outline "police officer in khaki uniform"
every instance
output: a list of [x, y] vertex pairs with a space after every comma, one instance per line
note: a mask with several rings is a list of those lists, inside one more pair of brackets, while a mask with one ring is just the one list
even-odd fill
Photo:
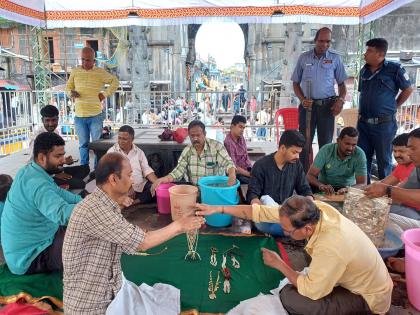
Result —
[[[334, 131], [334, 117], [340, 113], [345, 101], [346, 91], [346, 87], [344, 82], [347, 78], [344, 66], [339, 55], [329, 49], [331, 41], [331, 30], [325, 27], [318, 30], [314, 39], [315, 45], [314, 49], [303, 53], [300, 56], [292, 76], [293, 88], [296, 95], [300, 99], [299, 112], [299, 129], [302, 134], [306, 135], [306, 116], [307, 108], [311, 106], [310, 136], [311, 144], [315, 133], [316, 127], [319, 147], [332, 142]], [[307, 165], [308, 153], [304, 149], [300, 156], [301, 161], [303, 165]], [[338, 85], [338, 97], [336, 96], [334, 88], [335, 81]]]

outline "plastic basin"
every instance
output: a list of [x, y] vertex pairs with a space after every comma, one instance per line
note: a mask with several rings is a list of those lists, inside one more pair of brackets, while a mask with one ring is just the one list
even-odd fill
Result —
[[171, 213], [171, 209], [170, 198], [169, 188], [174, 186], [176, 185], [172, 183], [168, 183], [166, 184], [160, 184], [156, 190], [158, 212], [162, 214], [169, 214]]
[[394, 232], [390, 229], [386, 229], [385, 232], [385, 245], [386, 247], [381, 248], [377, 248], [382, 258], [385, 259], [396, 255], [400, 249], [402, 249], [404, 245], [403, 242], [399, 236]]
[[175, 185], [169, 188], [172, 220], [176, 220], [184, 216], [189, 216], [195, 214], [196, 205], [198, 193], [198, 189], [196, 186], [188, 185]]
[[410, 302], [416, 309], [420, 311], [420, 267], [420, 228], [416, 229], [412, 229], [405, 231], [402, 235], [402, 239], [405, 245], [405, 271], [406, 275], [407, 289], [408, 297]]
[[[204, 204], [222, 206], [237, 205], [239, 202], [239, 196], [237, 191], [240, 184], [238, 180], [237, 180], [235, 185], [231, 186], [227, 186], [228, 178], [227, 176], [207, 176], [199, 179], [198, 184], [200, 188], [201, 196], [201, 202]], [[209, 216], [206, 216], [206, 223], [211, 226], [216, 227], [224, 227], [232, 224], [232, 216], [227, 214], [218, 214], [220, 213]]]

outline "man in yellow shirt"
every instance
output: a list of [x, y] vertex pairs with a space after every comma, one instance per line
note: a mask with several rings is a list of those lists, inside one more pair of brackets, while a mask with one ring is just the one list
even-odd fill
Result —
[[393, 284], [385, 265], [378, 251], [370, 240], [353, 222], [346, 218], [330, 205], [322, 202], [309, 200], [305, 197], [296, 195], [287, 199], [280, 208], [276, 206], [265, 206], [256, 204], [235, 206], [218, 206], [198, 205], [197, 215], [208, 215], [219, 212], [228, 214], [247, 219], [251, 219], [255, 222], [280, 222], [285, 233], [295, 240], [308, 240], [305, 249], [312, 259], [307, 274], [300, 274], [287, 265], [276, 252], [262, 248], [263, 257], [265, 264], [283, 273], [289, 280], [291, 284], [284, 287], [280, 293], [280, 299], [285, 309], [291, 314], [372, 314], [385, 314], [390, 307]]
[[[95, 51], [89, 47], [83, 47], [81, 57], [82, 63], [81, 67], [73, 68], [66, 86], [66, 92], [71, 98], [75, 99], [75, 128], [79, 141], [80, 165], [89, 165], [89, 147], [90, 138], [94, 141], [99, 139], [102, 133], [103, 123], [104, 118], [102, 113], [101, 102], [107, 97], [114, 93], [119, 86], [119, 82], [117, 78], [101, 68], [94, 66], [95, 62]], [[105, 89], [105, 84], [110, 85]]]

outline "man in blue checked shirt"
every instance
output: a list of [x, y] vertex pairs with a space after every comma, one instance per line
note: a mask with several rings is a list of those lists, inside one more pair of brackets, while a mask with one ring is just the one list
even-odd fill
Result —
[[[306, 136], [306, 113], [308, 107], [312, 106], [310, 133], [310, 143], [312, 143], [316, 127], [319, 147], [332, 142], [334, 131], [334, 117], [338, 115], [341, 111], [345, 102], [346, 90], [345, 81], [347, 77], [344, 67], [340, 57], [336, 52], [329, 50], [331, 39], [331, 30], [325, 27], [318, 30], [314, 39], [315, 45], [314, 49], [303, 53], [300, 56], [292, 76], [293, 88], [296, 95], [300, 99], [299, 114], [299, 131]], [[300, 156], [301, 161], [303, 165], [308, 165], [309, 154], [304, 149]], [[336, 81], [338, 85], [338, 98], [336, 95], [334, 87]]]
[[359, 133], [358, 146], [362, 148], [365, 153], [367, 161], [367, 165], [368, 183], [370, 183], [370, 173], [373, 154], [375, 153], [378, 165], [378, 173], [379, 179], [383, 179], [391, 173], [392, 169], [392, 142], [396, 134], [397, 126], [395, 115], [398, 107], [406, 101], [413, 91], [408, 75], [405, 70], [399, 63], [389, 61], [385, 59], [388, 47], [387, 41], [382, 38], [375, 38], [366, 42], [367, 49], [364, 55], [366, 63], [361, 70], [358, 91], [359, 89], [359, 117], [357, 126]]

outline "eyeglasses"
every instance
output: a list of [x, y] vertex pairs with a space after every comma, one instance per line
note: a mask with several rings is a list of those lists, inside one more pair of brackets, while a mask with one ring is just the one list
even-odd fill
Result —
[[299, 229], [297, 228], [295, 228], [291, 230], [290, 231], [283, 228], [283, 231], [285, 235], [292, 236], [295, 231]]
[[[283, 204], [283, 206], [285, 206], [291, 209], [296, 212], [298, 211], [298, 209], [289, 204], [289, 199], [292, 197], [288, 197], [290, 198], [287, 198]], [[289, 236], [292, 236], [295, 231], [301, 228], [294, 228], [291, 230], [287, 230], [283, 228], [284, 235], [285, 234]]]

